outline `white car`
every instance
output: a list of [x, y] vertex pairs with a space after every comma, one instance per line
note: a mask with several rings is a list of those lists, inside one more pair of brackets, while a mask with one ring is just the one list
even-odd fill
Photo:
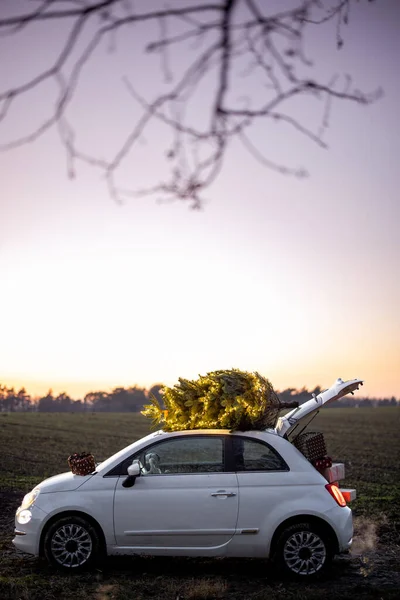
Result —
[[[291, 442], [321, 406], [357, 389], [362, 380], [337, 381], [333, 386], [279, 419], [276, 428], [264, 431], [230, 432], [226, 430], [157, 431], [130, 445], [97, 466], [95, 472], [85, 476], [64, 473], [45, 480], [25, 496], [16, 514], [14, 544], [20, 550], [33, 555], [45, 555], [54, 566], [77, 572], [94, 564], [101, 556], [121, 554], [269, 558], [286, 572], [306, 579], [324, 571], [335, 554], [347, 551], [351, 547], [353, 532], [352, 513], [338, 487], [317, 470]], [[354, 497], [354, 490], [345, 493]]]

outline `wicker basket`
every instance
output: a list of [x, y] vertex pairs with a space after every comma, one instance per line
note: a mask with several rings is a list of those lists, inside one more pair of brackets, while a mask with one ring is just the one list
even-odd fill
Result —
[[68, 463], [73, 474], [83, 476], [87, 475], [95, 471], [95, 463], [94, 456], [89, 453], [83, 453], [79, 454], [75, 453], [68, 457]]
[[294, 442], [294, 444], [303, 455], [311, 462], [325, 457], [327, 453], [324, 437], [322, 433], [318, 432], [306, 432], [299, 435]]

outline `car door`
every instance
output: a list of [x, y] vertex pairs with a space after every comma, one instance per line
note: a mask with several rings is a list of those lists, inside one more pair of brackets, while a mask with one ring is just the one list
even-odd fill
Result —
[[232, 439], [232, 448], [238, 481], [240, 505], [237, 527], [237, 534], [247, 533], [246, 537], [241, 535], [237, 538], [243, 549], [243, 545], [247, 545], [254, 556], [254, 546], [259, 545], [260, 551], [265, 553], [266, 549], [265, 539], [269, 536], [269, 515], [273, 514], [284, 498], [284, 494], [293, 493], [294, 488], [290, 486], [291, 479], [289, 469], [286, 463], [272, 446], [258, 439], [234, 435]]
[[114, 521], [116, 541], [118, 546], [129, 548], [159, 549], [166, 552], [170, 548], [179, 549], [200, 548], [214, 548], [228, 544], [235, 532], [238, 513], [238, 498], [237, 479], [235, 474], [225, 472], [225, 439], [223, 435], [178, 435], [151, 445], [131, 458], [138, 459], [143, 466], [141, 474], [136, 480], [133, 487], [126, 488], [122, 485], [127, 476], [120, 476], [116, 487], [114, 501]]

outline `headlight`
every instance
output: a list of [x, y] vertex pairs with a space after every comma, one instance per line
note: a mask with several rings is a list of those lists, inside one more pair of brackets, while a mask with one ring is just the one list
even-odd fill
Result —
[[24, 509], [22, 510], [18, 510], [17, 513], [17, 521], [21, 524], [27, 524], [31, 519], [32, 518], [32, 514], [30, 510]]
[[38, 496], [40, 492], [40, 488], [34, 488], [33, 490], [24, 496], [22, 503], [19, 510], [23, 510], [27, 509], [32, 506]]

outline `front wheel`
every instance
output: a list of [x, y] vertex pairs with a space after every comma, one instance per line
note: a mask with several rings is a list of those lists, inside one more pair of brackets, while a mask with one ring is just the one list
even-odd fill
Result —
[[300, 523], [288, 527], [283, 531], [278, 540], [275, 553], [275, 563], [280, 567], [283, 572], [292, 577], [299, 579], [310, 579], [320, 575], [326, 571], [330, 565], [333, 557], [332, 546], [326, 534], [310, 523]]
[[83, 518], [76, 516], [68, 516], [61, 518], [51, 525], [45, 536], [44, 545], [45, 556], [52, 565], [62, 570], [78, 572], [86, 569], [93, 565], [100, 555], [101, 545], [100, 537], [94, 526]]

